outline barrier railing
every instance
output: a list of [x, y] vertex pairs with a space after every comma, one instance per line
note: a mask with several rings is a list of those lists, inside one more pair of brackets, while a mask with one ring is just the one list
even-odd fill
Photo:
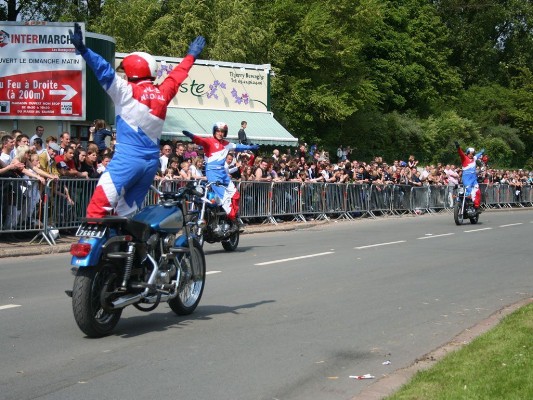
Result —
[[[450, 186], [432, 186], [414, 187], [406, 185], [372, 185], [323, 183], [271, 182], [242, 181], [236, 183], [240, 192], [240, 218], [256, 218], [276, 224], [279, 217], [291, 217], [295, 220], [302, 221], [311, 218], [317, 219], [344, 218], [350, 219], [367, 216], [413, 214], [428, 212], [450, 211], [453, 207], [454, 188]], [[62, 179], [48, 182], [45, 186], [35, 179], [15, 178], [0, 178], [0, 201], [2, 205], [2, 211], [0, 215], [0, 234], [33, 231], [38, 232], [32, 241], [40, 237], [51, 245], [55, 244], [54, 231], [70, 229], [76, 229], [85, 215], [86, 208], [98, 181], [94, 179]], [[481, 184], [482, 206], [490, 208], [515, 207], [533, 207], [533, 187], [529, 185], [520, 187], [508, 185], [493, 185]], [[174, 191], [188, 182], [181, 180], [160, 180], [153, 183], [163, 191]], [[145, 198], [144, 205], [155, 204], [158, 200], [155, 192], [151, 192]]]

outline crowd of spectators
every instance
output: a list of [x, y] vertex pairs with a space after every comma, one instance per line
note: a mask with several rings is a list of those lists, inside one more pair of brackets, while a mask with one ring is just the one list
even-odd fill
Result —
[[[19, 130], [14, 130], [10, 133], [0, 131], [2, 150], [0, 157], [0, 178], [21, 178], [28, 182], [24, 185], [2, 185], [2, 219], [5, 229], [11, 229], [17, 222], [31, 220], [37, 224], [36, 208], [41, 198], [46, 181], [58, 181], [69, 178], [86, 179], [99, 178], [114, 154], [114, 136], [102, 120], [96, 120], [90, 131], [92, 135], [84, 148], [77, 139], [71, 140], [69, 132], [63, 132], [58, 139], [52, 135], [45, 135], [43, 126], [37, 126], [35, 133], [31, 138]], [[399, 185], [422, 186], [426, 185], [453, 186], [461, 181], [461, 167], [454, 165], [432, 164], [421, 167], [412, 154], [405, 160], [394, 160], [389, 163], [378, 157], [370, 161], [360, 161], [353, 158], [353, 152], [349, 147], [339, 146], [334, 163], [328, 152], [302, 144], [295, 150], [289, 148], [282, 152], [277, 148], [268, 153], [255, 154], [251, 152], [230, 153], [226, 160], [226, 171], [235, 181], [278, 182], [294, 182], [348, 183], [382, 185], [394, 184]], [[203, 149], [193, 143], [173, 140], [161, 143], [160, 168], [154, 180], [180, 180], [205, 179]], [[482, 166], [479, 172], [479, 182], [490, 184], [510, 184], [518, 195], [523, 186], [533, 184], [533, 172], [522, 170], [505, 170]], [[74, 204], [68, 185], [57, 184], [51, 185], [54, 195], [66, 204]], [[25, 207], [15, 206], [23, 195]]]

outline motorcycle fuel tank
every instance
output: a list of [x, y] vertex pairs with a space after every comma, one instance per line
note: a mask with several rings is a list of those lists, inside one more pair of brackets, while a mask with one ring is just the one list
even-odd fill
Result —
[[183, 228], [183, 215], [181, 210], [178, 206], [173, 206], [151, 205], [153, 206], [148, 206], [142, 209], [139, 213], [132, 217], [132, 220], [142, 222], [151, 226], [153, 230], [169, 233], [176, 233]]

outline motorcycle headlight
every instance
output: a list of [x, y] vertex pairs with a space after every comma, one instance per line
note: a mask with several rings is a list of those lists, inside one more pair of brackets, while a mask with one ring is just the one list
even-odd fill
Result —
[[460, 187], [458, 190], [459, 195], [460, 194], [464, 194], [465, 191], [464, 187]]

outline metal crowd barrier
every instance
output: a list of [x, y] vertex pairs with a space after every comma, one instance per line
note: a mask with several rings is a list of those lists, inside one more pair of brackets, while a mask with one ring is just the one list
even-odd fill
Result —
[[[367, 216], [413, 214], [424, 212], [450, 211], [453, 207], [454, 191], [453, 186], [432, 186], [414, 187], [406, 185], [375, 185], [285, 182], [265, 182], [244, 181], [235, 183], [240, 191], [240, 218], [257, 218], [270, 223], [277, 223], [276, 218], [289, 216], [294, 220], [342, 218], [350, 219]], [[0, 234], [33, 231], [37, 233], [32, 242], [38, 238], [45, 240], [51, 245], [55, 244], [55, 233], [61, 230], [76, 229], [85, 215], [86, 209], [97, 183], [97, 179], [62, 179], [41, 184], [38, 180], [21, 178], [0, 178], [0, 201], [2, 205], [2, 211], [0, 215]], [[504, 184], [489, 185], [481, 183], [482, 206], [487, 208], [520, 207], [533, 207], [533, 187], [529, 185], [520, 187]], [[156, 180], [153, 185], [164, 191], [174, 191], [188, 182], [181, 180]], [[159, 197], [151, 190], [144, 200], [144, 205], [155, 204]]]

